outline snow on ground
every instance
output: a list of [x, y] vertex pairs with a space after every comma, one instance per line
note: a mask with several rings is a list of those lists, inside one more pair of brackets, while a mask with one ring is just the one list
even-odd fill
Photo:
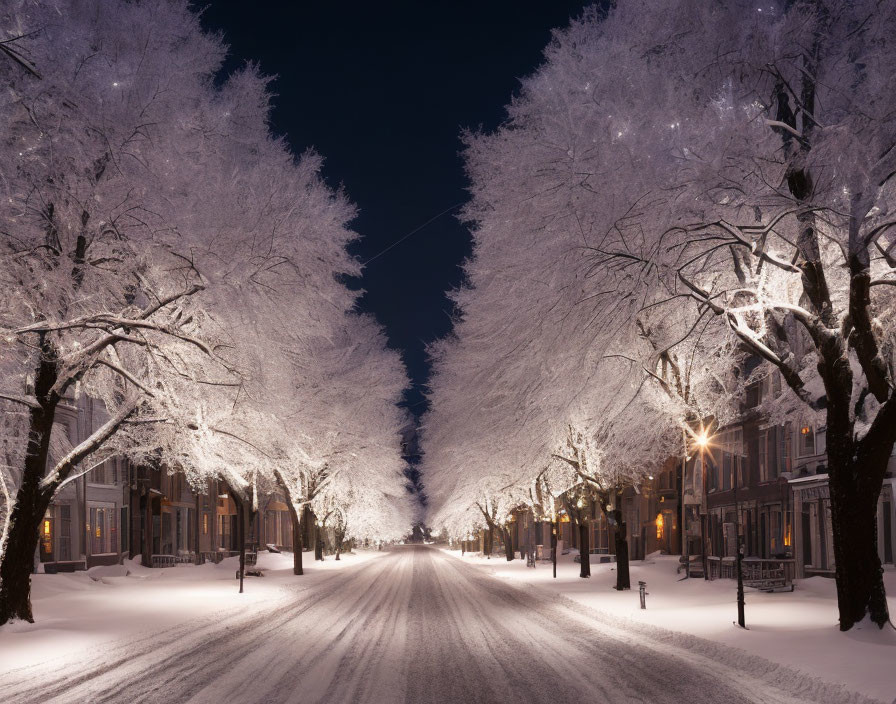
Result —
[[258, 568], [264, 572], [264, 577], [244, 577], [244, 594], [238, 594], [238, 557], [227, 558], [218, 564], [186, 565], [162, 569], [151, 569], [129, 560], [123, 565], [95, 567], [87, 571], [52, 575], [32, 574], [32, 603], [35, 623], [17, 622], [0, 627], [0, 672], [44, 662], [50, 670], [55, 658], [61, 663], [68, 662], [73, 654], [101, 650], [104, 644], [115, 640], [149, 638], [155, 633], [195, 618], [218, 615], [224, 618], [256, 605], [272, 605], [294, 593], [296, 588], [311, 588], [325, 576], [386, 554], [370, 550], [358, 550], [337, 561], [329, 555], [324, 562], [315, 562], [311, 552], [304, 554], [304, 577], [292, 575], [292, 553], [258, 553]]
[[[841, 684], [848, 689], [883, 702], [896, 704], [896, 630], [888, 626], [882, 631], [872, 624], [843, 633], [838, 630], [834, 580], [820, 577], [798, 580], [794, 592], [767, 593], [746, 589], [745, 601], [747, 632], [737, 627], [736, 581], [728, 579], [709, 582], [700, 578], [680, 580], [684, 575], [677, 573], [678, 556], [653, 556], [630, 564], [632, 591], [615, 591], [615, 564], [591, 564], [591, 579], [579, 578], [579, 564], [574, 562], [575, 550], [559, 559], [557, 580], [553, 580], [551, 562], [539, 562], [535, 569], [527, 568], [523, 559], [507, 562], [502, 553], [487, 559], [480, 554], [444, 551], [519, 586], [524, 584], [558, 593], [588, 607], [631, 622], [641, 623], [695, 636], [740, 649], [827, 682]], [[891, 616], [896, 619], [896, 571], [889, 569], [884, 574]], [[647, 582], [646, 611], [639, 608], [638, 580]]]
[[[480, 560], [460, 560], [427, 546], [404, 546], [382, 553], [310, 566], [306, 578], [291, 576], [289, 557], [270, 555], [259, 557], [269, 576], [247, 580], [247, 594], [236, 595], [231, 565], [177, 568], [165, 571], [105, 568], [78, 575], [42, 575], [36, 579], [36, 624], [0, 628], [0, 701], [21, 704], [76, 703], [192, 704], [434, 704], [514, 702], [603, 701], [614, 704], [677, 701], [712, 704], [868, 704], [868, 699], [718, 643], [586, 607], [538, 587], [526, 588], [526, 579], [496, 579]], [[572, 563], [562, 566], [567, 588], [575, 582]], [[588, 584], [609, 586], [598, 577]]]

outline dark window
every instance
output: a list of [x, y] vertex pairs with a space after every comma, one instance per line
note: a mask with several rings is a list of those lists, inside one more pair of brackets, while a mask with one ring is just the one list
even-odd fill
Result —
[[120, 547], [120, 551], [124, 552], [129, 549], [129, 533], [128, 510], [127, 505], [120, 508], [120, 533], [119, 537]]
[[761, 400], [760, 395], [760, 387], [759, 383], [753, 383], [747, 387], [745, 403], [747, 408], [754, 408], [758, 406]]
[[59, 554], [58, 559], [64, 561], [71, 560], [71, 507], [68, 505], [61, 505], [59, 514], [60, 520], [59, 547]]
[[811, 523], [811, 517], [809, 511], [805, 510], [802, 514], [802, 533], [803, 555], [803, 566], [812, 565]]

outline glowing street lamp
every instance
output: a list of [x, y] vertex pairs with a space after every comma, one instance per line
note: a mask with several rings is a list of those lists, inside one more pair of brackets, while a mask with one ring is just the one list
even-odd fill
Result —
[[695, 430], [688, 424], [684, 425], [685, 430], [691, 435], [692, 445], [699, 451], [700, 459], [702, 487], [701, 510], [701, 545], [704, 579], [708, 581], [708, 566], [706, 542], [706, 525], [708, 508], [707, 503], [707, 472], [705, 450], [710, 444], [713, 437], [709, 428], [701, 422], [699, 429]]
[[[740, 529], [740, 513], [737, 493], [739, 478], [736, 472], [733, 486], [735, 506], [735, 514], [737, 518], [737, 553], [736, 557], [737, 583], [738, 626], [745, 628], [745, 603], [743, 581], [742, 562], [744, 555], [744, 547]], [[699, 430], [695, 431], [686, 426], [693, 439], [693, 444], [700, 451], [703, 489], [703, 502], [707, 503], [707, 498], [705, 450], [709, 446], [712, 439], [709, 429], [701, 423]], [[701, 517], [701, 533], [704, 574], [704, 579], [708, 581], [708, 565], [705, 533], [708, 510], [708, 505]]]
[[695, 435], [694, 442], [697, 447], [702, 451], [709, 445], [710, 439], [708, 432], [705, 428], [701, 427], [700, 431]]

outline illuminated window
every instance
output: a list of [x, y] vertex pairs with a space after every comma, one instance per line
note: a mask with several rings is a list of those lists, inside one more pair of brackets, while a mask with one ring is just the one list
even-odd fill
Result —
[[661, 513], [657, 515], [655, 523], [656, 527], [656, 536], [658, 540], [662, 539], [664, 534], [664, 520]]
[[815, 431], [812, 425], [804, 424], [799, 427], [798, 446], [798, 454], [802, 457], [816, 455], [815, 440]]
[[51, 555], [53, 551], [52, 526], [51, 518], [45, 516], [41, 532], [41, 538], [42, 552], [46, 555]]

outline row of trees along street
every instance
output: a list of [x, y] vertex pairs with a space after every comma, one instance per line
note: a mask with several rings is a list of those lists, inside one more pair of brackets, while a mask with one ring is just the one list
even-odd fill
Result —
[[[776, 371], [789, 393], [760, 409], [774, 423], [799, 414], [826, 430], [840, 629], [847, 630], [866, 617], [882, 627], [888, 616], [876, 539], [875, 508], [896, 436], [896, 102], [888, 83], [896, 70], [896, 5], [869, 0], [801, 0], [781, 3], [618, 0], [605, 12], [593, 8], [553, 37], [540, 68], [524, 81], [503, 125], [493, 133], [466, 133], [465, 156], [473, 196], [464, 213], [474, 232], [474, 253], [466, 265], [467, 284], [453, 294], [458, 310], [454, 336], [431, 346], [435, 369], [424, 431], [424, 477], [431, 508], [430, 522], [458, 537], [478, 525], [502, 523], [517, 506], [532, 507], [536, 516], [550, 521], [555, 497], [575, 495], [599, 505], [625, 538], [617, 495], [625, 486], [635, 486], [669, 456], [682, 456], [682, 431], [735, 420], [746, 386]], [[748, 357], [762, 360], [757, 369], [746, 375]]]
[[[254, 507], [260, 493], [277, 491], [285, 495], [294, 520], [296, 573], [301, 573], [300, 519], [309, 505], [319, 520], [330, 520], [344, 537], [396, 539], [414, 520], [405, 484], [398, 432], [407, 420], [396, 406], [407, 380], [401, 361], [372, 320], [353, 311], [357, 294], [341, 282], [361, 269], [345, 249], [356, 235], [347, 227], [356, 212], [345, 196], [321, 181], [321, 157], [311, 152], [296, 158], [267, 125], [271, 99], [269, 80], [251, 65], [224, 77], [218, 74], [227, 50], [219, 37], [201, 32], [198, 17], [185, 0], [134, 2], [41, 2], [11, 0], [0, 9], [0, 126], [0, 443], [0, 625], [16, 618], [32, 620], [29, 591], [39, 524], [58, 489], [114, 454], [183, 473], [196, 488], [221, 478], [244, 505]], [[62, 458], [49, 455], [59, 405], [76, 404], [83, 394], [103, 401], [109, 420]]]

